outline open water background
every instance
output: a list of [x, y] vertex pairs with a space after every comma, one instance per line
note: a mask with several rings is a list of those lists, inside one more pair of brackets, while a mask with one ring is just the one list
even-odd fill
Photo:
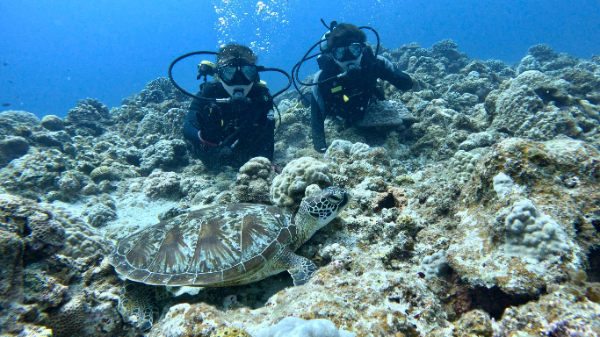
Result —
[[[290, 72], [292, 67], [326, 30], [320, 22], [321, 17], [328, 23], [333, 20], [371, 26], [379, 32], [382, 44], [393, 49], [414, 41], [426, 48], [443, 39], [451, 38], [471, 57], [485, 60], [490, 58], [517, 63], [533, 44], [548, 43], [557, 52], [565, 52], [581, 58], [590, 58], [592, 54], [600, 54], [600, 2], [596, 0], [565, 1], [513, 0], [502, 1], [480, 0], [381, 1], [373, 0], [336, 2], [319, 0], [265, 0], [261, 1], [221, 0], [122, 0], [2, 0], [0, 5], [0, 102], [11, 106], [0, 106], [0, 110], [25, 110], [40, 116], [53, 114], [64, 117], [77, 100], [88, 97], [97, 98], [110, 107], [120, 106], [121, 99], [144, 88], [147, 82], [167, 74], [167, 67], [174, 58], [187, 52], [199, 50], [216, 50], [220, 44], [233, 40], [251, 46], [258, 53], [259, 63], [268, 67], [278, 67]], [[197, 90], [196, 66], [202, 56], [179, 63], [174, 72], [176, 79], [190, 91]], [[268, 74], [263, 76], [274, 93], [288, 82], [279, 74]], [[302, 71], [303, 76], [316, 70], [316, 63], [309, 61]], [[368, 32], [369, 41], [375, 42], [375, 36]]]

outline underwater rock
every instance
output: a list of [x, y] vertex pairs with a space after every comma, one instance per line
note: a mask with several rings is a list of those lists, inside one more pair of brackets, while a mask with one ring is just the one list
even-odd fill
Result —
[[111, 249], [112, 245], [98, 233], [92, 229], [79, 218], [75, 217], [64, 209], [46, 204], [38, 203], [19, 197], [6, 194], [0, 194], [0, 215], [10, 226], [11, 230], [22, 235], [32, 249], [38, 250], [48, 246], [53, 249], [60, 248], [60, 254], [75, 258], [94, 255], [99, 252], [105, 252]]
[[65, 171], [69, 161], [59, 149], [51, 148], [41, 150], [36, 147], [30, 147], [29, 151], [21, 157], [14, 159], [4, 168], [0, 172], [0, 178], [3, 182], [2, 187], [7, 191], [13, 193], [29, 193], [29, 195], [34, 195], [38, 198], [46, 193], [50, 191], [56, 191], [58, 188], [55, 183], [60, 178], [61, 172]]
[[[583, 232], [590, 233], [592, 242], [598, 242], [600, 238], [588, 231], [593, 231], [589, 220], [577, 225], [580, 234], [576, 235], [572, 227], [581, 216], [579, 204], [592, 205], [591, 199], [596, 198], [597, 173], [595, 173], [600, 162], [600, 153], [584, 142], [562, 139], [541, 143], [532, 142], [522, 139], [510, 138], [496, 145], [493, 152], [481, 159], [472, 175], [472, 184], [465, 185], [461, 195], [468, 196], [467, 208], [455, 213], [460, 222], [448, 248], [448, 264], [462, 277], [468, 279], [470, 283], [490, 287], [495, 285], [505, 292], [537, 294], [546, 283], [562, 279], [564, 271], [549, 267], [555, 265], [576, 270], [582, 268], [582, 251], [587, 245], [580, 246], [576, 241]], [[515, 186], [511, 188], [511, 192], [497, 197], [492, 188], [499, 189], [499, 173], [508, 176]], [[585, 181], [572, 192], [565, 192], [562, 180], [555, 177], [575, 175]], [[491, 196], [483, 199], [476, 197], [492, 192]]]
[[31, 139], [36, 145], [46, 147], [54, 147], [62, 149], [64, 144], [71, 143], [72, 141], [68, 134], [62, 130], [57, 132], [34, 132], [30, 135], [29, 139]]
[[41, 126], [50, 131], [59, 131], [64, 129], [64, 123], [60, 117], [53, 115], [47, 115], [42, 118], [41, 122]]
[[[0, 299], [2, 314], [0, 318], [0, 330], [16, 332], [33, 329], [26, 324], [32, 324], [51, 327], [55, 336], [70, 336], [83, 327], [82, 321], [87, 317], [89, 302], [76, 294], [82, 291], [81, 279], [74, 276], [83, 273], [96, 264], [106, 249], [111, 249], [112, 243], [93, 231], [87, 224], [60, 208], [10, 195], [2, 194], [0, 198], [0, 219], [3, 224], [0, 228], [0, 249], [2, 253], [3, 272], [1, 276]], [[91, 322], [97, 326], [104, 318], [96, 318], [98, 322]], [[96, 302], [95, 310], [101, 307], [101, 303]], [[11, 279], [3, 279], [8, 275]]]
[[492, 134], [488, 132], [481, 132], [479, 133], [474, 133], [469, 135], [466, 140], [459, 144], [459, 150], [470, 151], [476, 148], [490, 146], [494, 144], [494, 138]]
[[496, 323], [494, 329], [495, 333], [502, 336], [514, 335], [531, 336], [537, 336], [541, 334], [552, 336], [592, 336], [600, 334], [600, 322], [597, 318], [600, 311], [600, 304], [590, 301], [586, 296], [585, 287], [552, 285], [548, 289], [548, 294], [543, 295], [536, 301], [532, 301], [522, 306], [507, 308], [501, 318]]
[[0, 305], [5, 306], [21, 291], [23, 266], [22, 262], [24, 247], [24, 242], [15, 232], [10, 229], [9, 224], [0, 226], [0, 247], [2, 254], [0, 254], [0, 263], [2, 266], [2, 273], [0, 273]]
[[471, 336], [492, 337], [494, 334], [494, 330], [492, 324], [492, 320], [488, 313], [482, 310], [472, 310], [465, 313], [459, 320], [456, 325], [456, 330], [454, 331], [454, 335], [463, 336]]
[[100, 181], [107, 180], [111, 180], [116, 179], [116, 172], [114, 172], [112, 168], [108, 166], [100, 166], [91, 171], [90, 176], [90, 177], [94, 182], [99, 183]]
[[401, 125], [406, 125], [407, 127], [419, 120], [411, 114], [401, 101], [389, 101], [381, 101], [368, 107], [365, 113], [365, 117], [356, 124], [356, 127], [360, 128], [397, 127]]
[[0, 140], [0, 167], [4, 166], [14, 159], [19, 158], [26, 154], [28, 151], [30, 146], [26, 139], [22, 137], [12, 137], [10, 136], [5, 139]]
[[566, 81], [553, 80], [540, 72], [534, 71], [526, 71], [513, 80], [504, 83], [499, 91], [491, 93], [486, 100], [485, 106], [487, 111], [495, 117], [489, 129], [507, 133], [512, 136], [529, 138], [536, 140], [547, 140], [561, 134], [574, 138], [582, 137], [582, 130], [577, 119], [579, 112], [559, 107], [571, 104], [572, 99], [567, 90], [569, 86]]
[[56, 183], [58, 187], [60, 192], [65, 196], [70, 196], [75, 195], [81, 190], [82, 186], [86, 185], [91, 183], [87, 177], [82, 173], [78, 171], [74, 170], [69, 170], [61, 173], [60, 179]]
[[0, 112], [0, 136], [18, 136], [25, 137], [29, 136], [31, 132], [39, 129], [40, 121], [38, 117], [30, 112], [14, 110]]

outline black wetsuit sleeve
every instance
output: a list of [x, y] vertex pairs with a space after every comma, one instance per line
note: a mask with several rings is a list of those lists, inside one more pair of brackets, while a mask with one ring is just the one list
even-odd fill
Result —
[[324, 129], [324, 114], [321, 110], [313, 94], [311, 101], [311, 125], [313, 142], [313, 146], [316, 151], [321, 153], [325, 152], [327, 147]]
[[260, 146], [258, 153], [260, 153], [257, 155], [267, 158], [272, 162], [274, 153], [274, 140], [275, 120], [272, 121], [268, 121], [264, 131], [263, 130], [265, 139]]
[[[185, 121], [183, 129], [183, 133], [185, 138], [191, 142], [196, 146], [200, 146], [201, 145], [198, 133], [200, 130], [200, 122], [197, 117], [197, 112], [201, 113], [204, 109], [205, 103], [197, 99], [193, 99], [188, 109], [188, 112]], [[200, 93], [196, 94], [200, 96]]]
[[403, 91], [410, 90], [413, 86], [413, 81], [411, 77], [394, 66], [392, 62], [383, 57], [378, 56], [376, 60], [376, 72], [379, 78], [387, 81], [393, 85], [398, 89]]

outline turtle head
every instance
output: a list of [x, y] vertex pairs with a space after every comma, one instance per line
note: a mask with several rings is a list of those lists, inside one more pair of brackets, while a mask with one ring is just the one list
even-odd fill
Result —
[[339, 187], [333, 186], [324, 189], [319, 193], [313, 195], [303, 200], [299, 208], [295, 223], [299, 228], [300, 232], [302, 232], [304, 237], [302, 243], [307, 240], [318, 230], [333, 220], [341, 210], [349, 202], [349, 193], [344, 189]]

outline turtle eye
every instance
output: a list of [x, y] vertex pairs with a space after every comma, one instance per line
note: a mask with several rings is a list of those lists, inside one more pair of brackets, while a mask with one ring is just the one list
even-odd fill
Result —
[[341, 201], [341, 197], [337, 195], [332, 195], [330, 196], [329, 197], [330, 201], [337, 202]]
[[342, 194], [340, 193], [332, 193], [332, 194], [328, 196], [328, 198], [330, 202], [339, 203], [343, 198]]

